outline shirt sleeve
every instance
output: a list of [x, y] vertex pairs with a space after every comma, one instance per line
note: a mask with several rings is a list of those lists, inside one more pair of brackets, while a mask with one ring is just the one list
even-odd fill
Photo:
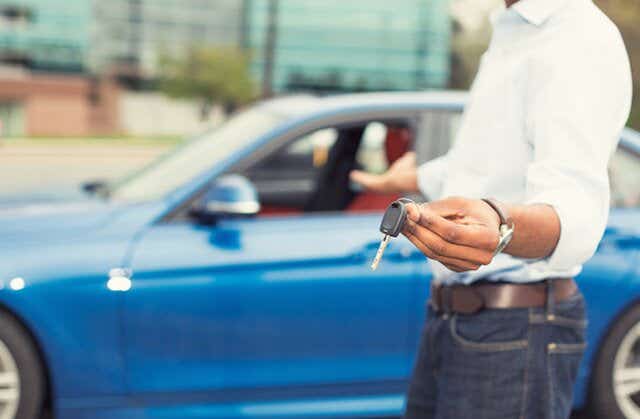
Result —
[[620, 40], [619, 44], [595, 46], [589, 51], [578, 51], [574, 49], [561, 58], [557, 56], [530, 69], [529, 92], [527, 96], [525, 134], [533, 149], [533, 159], [528, 167], [526, 181], [526, 204], [548, 204], [555, 209], [561, 224], [560, 238], [554, 251], [545, 261], [550, 271], [571, 269], [584, 263], [594, 254], [606, 226], [609, 209], [609, 183], [607, 166], [628, 116], [631, 102], [631, 85], [630, 68], [626, 52]]
[[447, 155], [442, 156], [424, 163], [418, 167], [417, 179], [418, 187], [422, 193], [424, 195], [430, 200], [436, 200], [441, 198], [444, 180], [447, 168]]

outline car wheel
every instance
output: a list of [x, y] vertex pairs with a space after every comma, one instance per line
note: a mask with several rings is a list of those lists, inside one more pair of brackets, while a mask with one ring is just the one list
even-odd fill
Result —
[[0, 419], [36, 419], [41, 415], [45, 392], [45, 382], [41, 360], [31, 338], [24, 328], [10, 316], [4, 313], [0, 313]]
[[622, 419], [633, 419], [640, 418], [640, 305], [636, 305], [617, 320], [606, 337], [597, 357], [591, 387], [590, 397], [595, 418]]

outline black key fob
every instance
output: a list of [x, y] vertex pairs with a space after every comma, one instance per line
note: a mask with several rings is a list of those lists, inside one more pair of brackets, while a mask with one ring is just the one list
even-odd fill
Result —
[[413, 201], [407, 198], [401, 198], [391, 203], [386, 210], [383, 216], [380, 226], [380, 232], [391, 237], [397, 237], [403, 229], [407, 215], [406, 205], [413, 204]]

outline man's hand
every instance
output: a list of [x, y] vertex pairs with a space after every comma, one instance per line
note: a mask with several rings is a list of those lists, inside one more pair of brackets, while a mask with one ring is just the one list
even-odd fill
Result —
[[407, 152], [390, 166], [386, 173], [379, 175], [372, 174], [356, 170], [352, 171], [350, 175], [351, 180], [361, 185], [366, 189], [374, 192], [385, 193], [418, 192], [417, 178], [416, 157], [415, 152]]
[[499, 230], [500, 220], [498, 215], [488, 204], [481, 200], [455, 197], [424, 204], [408, 205], [407, 210], [407, 219], [403, 234], [426, 256], [440, 262], [453, 271], [460, 272], [476, 270], [482, 265], [487, 265], [492, 261], [494, 252], [499, 242]]

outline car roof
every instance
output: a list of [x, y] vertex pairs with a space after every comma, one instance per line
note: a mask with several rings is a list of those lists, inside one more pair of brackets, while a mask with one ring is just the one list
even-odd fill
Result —
[[627, 127], [623, 129], [622, 138], [623, 145], [632, 150], [636, 153], [640, 155], [640, 133], [630, 128]]
[[434, 90], [432, 91], [404, 92], [382, 92], [334, 95], [328, 96], [300, 95], [284, 96], [264, 101], [260, 105], [272, 112], [292, 117], [317, 113], [323, 113], [341, 110], [356, 110], [362, 108], [397, 106], [413, 106], [417, 107], [432, 106], [462, 107], [466, 101], [468, 93], [464, 91], [442, 90]]
[[[323, 96], [318, 96], [310, 94], [301, 94], [277, 97], [263, 101], [258, 105], [272, 112], [288, 117], [296, 117], [343, 111], [387, 107], [433, 107], [462, 108], [468, 99], [468, 92], [459, 90], [427, 90], [425, 91], [397, 92], [381, 92], [346, 94]], [[625, 128], [622, 133], [622, 142], [624, 146], [640, 154], [640, 133], [630, 128]]]

